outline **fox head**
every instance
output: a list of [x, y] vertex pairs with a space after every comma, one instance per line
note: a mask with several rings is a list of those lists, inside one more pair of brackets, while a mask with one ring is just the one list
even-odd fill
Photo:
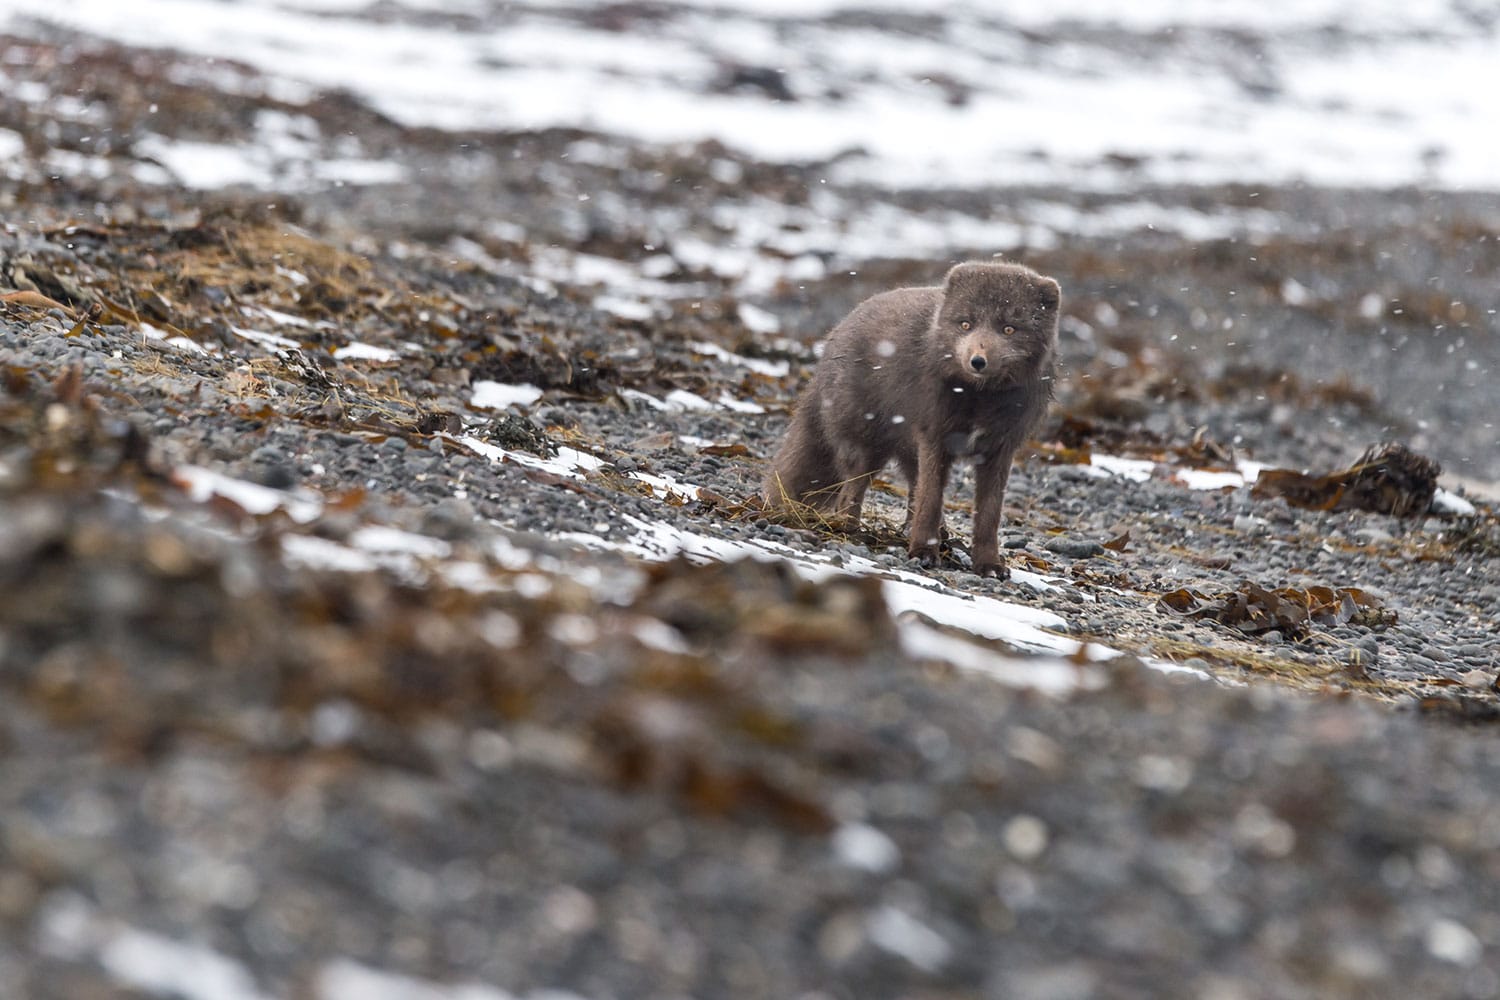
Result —
[[1060, 287], [1056, 281], [1021, 265], [972, 262], [954, 266], [945, 277], [941, 302], [933, 321], [933, 329], [946, 354], [951, 351], [952, 376], [970, 383], [999, 385], [1036, 378], [1050, 370], [1055, 352], [1060, 305]]

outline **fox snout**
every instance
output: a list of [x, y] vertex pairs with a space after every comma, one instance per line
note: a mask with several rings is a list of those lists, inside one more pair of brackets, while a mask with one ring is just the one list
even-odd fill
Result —
[[955, 357], [962, 371], [969, 377], [982, 378], [994, 374], [1005, 366], [1006, 362], [1013, 359], [1016, 352], [1008, 346], [998, 334], [987, 330], [980, 330], [964, 335], [958, 342]]

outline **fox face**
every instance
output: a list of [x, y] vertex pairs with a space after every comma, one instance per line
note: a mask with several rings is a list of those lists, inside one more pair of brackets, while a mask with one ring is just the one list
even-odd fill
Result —
[[1002, 384], [1026, 380], [1049, 368], [1055, 349], [1061, 290], [1055, 281], [1017, 265], [966, 263], [949, 270], [932, 330], [951, 358], [951, 371], [961, 382]]

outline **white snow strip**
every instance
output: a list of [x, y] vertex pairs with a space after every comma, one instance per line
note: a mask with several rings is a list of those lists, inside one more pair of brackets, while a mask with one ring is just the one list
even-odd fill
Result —
[[[698, 561], [766, 560], [785, 559], [804, 577], [816, 582], [838, 574], [851, 573], [882, 576], [882, 597], [897, 620], [902, 647], [912, 656], [929, 656], [949, 662], [962, 669], [985, 673], [1004, 683], [1059, 695], [1082, 688], [1088, 691], [1104, 684], [1102, 674], [1062, 659], [1082, 654], [1091, 664], [1119, 657], [1119, 651], [1097, 643], [1083, 643], [1048, 630], [1065, 628], [1066, 621], [1050, 611], [946, 589], [930, 578], [902, 570], [892, 570], [865, 558], [847, 558], [839, 566], [766, 539], [750, 541], [723, 538], [683, 529], [666, 523], [626, 515], [623, 520], [632, 531], [625, 539], [578, 532], [562, 533], [554, 537], [588, 548], [619, 551], [655, 562], [681, 556]], [[907, 612], [915, 612], [935, 622], [982, 638], [998, 640], [1043, 656], [1038, 659], [1016, 659], [931, 628]], [[1146, 666], [1161, 673], [1189, 673], [1209, 680], [1210, 674], [1154, 658], [1141, 658]], [[1045, 577], [1015, 569], [1011, 579], [1039, 590], [1056, 587]]]
[[665, 401], [642, 391], [627, 388], [619, 390], [619, 394], [624, 398], [638, 400], [657, 410], [667, 410], [672, 409]]
[[[438, 1000], [517, 1000], [514, 995], [498, 988], [478, 983], [443, 984], [374, 969], [347, 959], [339, 959], [322, 966], [315, 979], [314, 994], [319, 1000]], [[566, 995], [549, 992], [549, 998], [555, 995], [560, 1000]]]
[[1151, 461], [1096, 454], [1091, 455], [1090, 462], [1092, 467], [1102, 469], [1114, 475], [1136, 482], [1143, 482], [1149, 479], [1156, 464]]
[[952, 947], [944, 937], [930, 927], [893, 905], [888, 904], [881, 907], [867, 918], [866, 925], [870, 940], [879, 948], [904, 959], [914, 966], [927, 972], [936, 972], [948, 963], [952, 955]]
[[262, 188], [271, 188], [275, 179], [272, 171], [259, 158], [252, 147], [244, 145], [228, 145], [197, 141], [167, 139], [159, 136], [148, 136], [135, 143], [135, 153], [157, 160], [180, 184], [193, 189], [206, 190], [240, 185]]
[[[916, 611], [932, 620], [984, 638], [1000, 640], [1022, 649], [1062, 657], [1076, 655], [1082, 643], [1046, 630], [1065, 627], [1065, 620], [1050, 612], [984, 596], [962, 594], [934, 586], [930, 579], [900, 571], [882, 580], [882, 595], [893, 615]], [[682, 529], [666, 523], [627, 515], [622, 519], [633, 531], [625, 540], [581, 533], [564, 533], [558, 538], [588, 547], [613, 549], [655, 561], [681, 556], [701, 561], [730, 561], [747, 557], [760, 560], [786, 559], [804, 576], [815, 581], [846, 572], [885, 574], [891, 572], [868, 560], [850, 559], [841, 566], [803, 556], [788, 546], [767, 540], [748, 541], [723, 538]], [[1016, 679], [1026, 676], [1025, 671], [1007, 670], [1004, 657], [968, 642], [956, 647], [947, 643], [951, 638], [913, 621], [902, 624], [903, 642], [924, 643], [920, 653], [908, 646], [913, 655], [960, 656], [955, 665], [968, 669], [987, 669], [1006, 682], [1052, 689], [1060, 685], [1057, 672], [1037, 671], [1034, 684]], [[1085, 655], [1091, 661], [1110, 659], [1118, 652], [1096, 644], [1087, 644]], [[1066, 664], [1068, 690], [1078, 686], [1078, 670]]]
[[1234, 470], [1226, 469], [1169, 468], [1149, 460], [1133, 459], [1096, 453], [1090, 456], [1090, 465], [1070, 467], [1093, 477], [1117, 476], [1136, 482], [1148, 481], [1159, 469], [1172, 481], [1193, 490], [1216, 490], [1228, 487], [1235, 488], [1255, 483], [1261, 472], [1266, 467], [1265, 463], [1251, 460], [1238, 460]]
[[979, 673], [1010, 687], [1036, 690], [1055, 696], [1065, 696], [1081, 688], [1092, 689], [1104, 686], [1105, 678], [1097, 669], [1075, 665], [1064, 660], [1041, 657], [1011, 657], [983, 647], [971, 641], [942, 632], [916, 620], [905, 620], [898, 625], [901, 644], [906, 654], [914, 658], [944, 661], [968, 672]]
[[714, 404], [699, 395], [683, 389], [673, 389], [667, 395], [664, 400], [668, 408], [673, 408], [681, 410], [710, 410], [714, 408]]
[[772, 560], [792, 551], [788, 547], [778, 546], [783, 552], [772, 551], [772, 544], [763, 545], [682, 530], [665, 522], [648, 520], [626, 514], [623, 519], [632, 532], [625, 540], [581, 533], [559, 534], [560, 539], [593, 548], [606, 548], [624, 552], [652, 561], [664, 561], [679, 555], [702, 561], [726, 562], [746, 558]]
[[300, 346], [298, 341], [276, 334], [231, 325], [231, 330], [238, 336], [244, 339], [270, 347], [283, 349], [296, 348]]
[[278, 490], [237, 479], [198, 466], [178, 466], [173, 473], [173, 480], [184, 488], [194, 502], [202, 503], [216, 495], [232, 501], [251, 515], [262, 515], [281, 508], [297, 523], [308, 523], [322, 512], [322, 498], [313, 491], [302, 489], [291, 492]]
[[25, 149], [25, 144], [21, 134], [8, 129], [0, 129], [0, 161], [5, 161], [21, 155]]
[[[718, 345], [706, 342], [693, 342], [688, 345], [694, 352], [745, 368], [753, 372], [775, 378], [780, 378], [789, 374], [790, 366], [787, 361], [771, 361], [743, 356], [729, 351]], [[742, 312], [747, 306], [742, 304], [740, 308]]]
[[[1081, 644], [1077, 641], [1045, 630], [1066, 628], [1066, 621], [1052, 612], [980, 595], [963, 594], [932, 586], [933, 581], [926, 580], [926, 586], [907, 579], [888, 579], [883, 582], [883, 595], [893, 614], [916, 612], [938, 622], [984, 638], [1000, 640], [1031, 652], [1068, 656], [1076, 654]], [[1091, 660], [1113, 657], [1116, 652], [1090, 644], [1087, 654]], [[907, 574], [917, 580], [926, 579]]]
[[69, 150], [51, 149], [45, 155], [42, 162], [47, 173], [52, 176], [75, 178], [102, 179], [108, 176], [111, 170], [111, 163], [104, 157], [86, 155]]
[[260, 306], [258, 307], [245, 307], [244, 312], [249, 313], [258, 311], [262, 315], [280, 325], [302, 328], [311, 328], [315, 324], [304, 318], [268, 307]]
[[1229, 487], [1239, 487], [1245, 485], [1245, 476], [1240, 472], [1225, 470], [1210, 470], [1191, 468], [1183, 468], [1173, 472], [1173, 478], [1192, 490], [1214, 490]]
[[890, 837], [878, 829], [866, 823], [844, 823], [833, 832], [831, 844], [835, 859], [844, 866], [876, 874], [887, 874], [895, 870], [900, 862], [900, 850]]
[[131, 992], [175, 997], [181, 1000], [271, 1000], [261, 992], [244, 964], [203, 944], [178, 941], [153, 932], [138, 929], [109, 918], [86, 899], [63, 889], [47, 895], [37, 936], [42, 953], [72, 961], [95, 957], [108, 976]]
[[747, 400], [739, 400], [722, 393], [718, 398], [717, 403], [720, 407], [736, 412], [751, 414], [762, 414], [766, 411], [760, 404]]
[[310, 168], [311, 179], [338, 186], [372, 186], [401, 183], [408, 178], [408, 170], [403, 165], [387, 161], [352, 158], [335, 158], [311, 163]]
[[555, 458], [545, 458], [523, 452], [506, 449], [470, 435], [457, 439], [481, 455], [496, 461], [509, 461], [573, 478], [581, 478], [586, 474], [602, 468], [606, 463], [596, 456], [568, 447], [559, 447]]
[[643, 646], [672, 654], [686, 654], [691, 651], [679, 629], [653, 618], [641, 617], [631, 623], [631, 633]]
[[316, 536], [306, 535], [284, 534], [280, 540], [283, 560], [289, 565], [336, 572], [358, 573], [375, 571], [380, 564], [370, 553], [358, 551], [343, 544]]
[[[460, 440], [493, 461], [509, 461], [573, 478], [582, 478], [587, 474], [602, 468], [607, 464], [596, 456], [568, 447], [559, 447], [556, 457], [549, 459], [523, 452], [506, 449], [469, 436]], [[654, 495], [666, 500], [671, 495], [691, 500], [698, 496], [699, 487], [679, 480], [669, 475], [636, 471], [622, 474], [651, 487]]]
[[437, 573], [448, 586], [476, 593], [487, 593], [503, 589], [495, 577], [486, 566], [476, 562], [465, 560], [443, 561], [435, 566]]
[[594, 308], [627, 319], [640, 322], [651, 320], [656, 314], [656, 309], [652, 304], [638, 299], [615, 295], [599, 295], [593, 301]]
[[382, 525], [368, 525], [355, 530], [349, 537], [349, 544], [356, 549], [372, 553], [402, 553], [422, 558], [441, 559], [446, 558], [451, 554], [452, 546], [443, 540]]
[[1438, 488], [1435, 493], [1430, 509], [1434, 513], [1444, 514], [1452, 516], [1473, 516], [1476, 512], [1474, 505], [1466, 499], [1454, 493]]
[[507, 384], [486, 380], [482, 380], [474, 384], [470, 405], [478, 408], [503, 409], [514, 405], [529, 406], [542, 397], [543, 390], [531, 384]]
[[657, 410], [666, 412], [709, 411], [719, 407], [739, 412], [757, 414], [765, 412], [764, 408], [752, 401], [734, 399], [726, 394], [721, 394], [715, 402], [683, 389], [673, 389], [662, 399], [641, 391], [627, 388], [618, 391], [623, 398], [638, 400]]
[[139, 992], [192, 1000], [270, 1000], [269, 996], [258, 989], [253, 978], [244, 965], [203, 945], [183, 943], [152, 933], [126, 927], [107, 935], [99, 954], [99, 961], [114, 980]]
[[166, 332], [146, 322], [140, 322], [139, 328], [143, 336], [151, 340], [163, 342], [168, 345], [188, 353], [205, 354], [215, 353], [188, 338], [176, 335], [170, 335]]
[[452, 546], [443, 540], [381, 525], [368, 525], [353, 531], [346, 544], [314, 536], [284, 535], [281, 540], [282, 559], [290, 565], [332, 572], [359, 573], [383, 569], [415, 584], [427, 583], [435, 578], [450, 586], [481, 594], [503, 588], [488, 566], [476, 561], [452, 558]]
[[741, 320], [749, 330], [758, 334], [774, 334], [780, 332], [781, 324], [776, 315], [762, 308], [749, 303], [741, 302], [738, 307], [738, 313]]
[[379, 362], [390, 362], [399, 360], [400, 356], [399, 352], [389, 349], [366, 344], [361, 342], [353, 342], [337, 349], [332, 352], [335, 359], [342, 360], [367, 360]]

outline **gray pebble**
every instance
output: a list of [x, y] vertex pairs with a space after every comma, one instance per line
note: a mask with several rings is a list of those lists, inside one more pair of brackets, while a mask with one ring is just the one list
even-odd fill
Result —
[[1076, 538], [1064, 535], [1059, 535], [1048, 540], [1045, 544], [1045, 548], [1050, 552], [1072, 558], [1087, 558], [1100, 555], [1106, 551], [1100, 543], [1091, 540]]

